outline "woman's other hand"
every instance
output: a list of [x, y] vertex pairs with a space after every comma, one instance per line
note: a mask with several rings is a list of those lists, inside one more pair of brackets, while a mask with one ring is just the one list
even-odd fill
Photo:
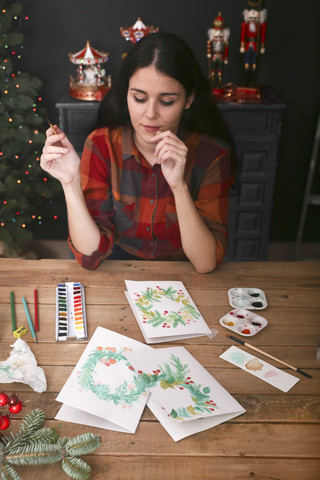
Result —
[[174, 190], [183, 184], [184, 180], [184, 174], [187, 156], [188, 148], [175, 134], [168, 130], [161, 132], [157, 132], [152, 140], [157, 143], [154, 154], [159, 164], [161, 165], [162, 172], [171, 189]]

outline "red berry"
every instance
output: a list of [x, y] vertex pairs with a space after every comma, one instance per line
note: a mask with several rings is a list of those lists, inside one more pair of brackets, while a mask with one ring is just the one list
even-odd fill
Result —
[[5, 430], [9, 427], [10, 423], [10, 418], [6, 415], [2, 415], [4, 416], [0, 416], [0, 430]]
[[9, 411], [14, 414], [16, 414], [20, 412], [22, 410], [23, 406], [22, 402], [19, 399], [18, 403], [9, 407]]
[[19, 399], [16, 394], [12, 394], [8, 399], [9, 406], [13, 406], [17, 404], [18, 404], [19, 400]]
[[6, 393], [2, 392], [0, 394], [0, 406], [5, 406], [8, 402], [8, 397]]

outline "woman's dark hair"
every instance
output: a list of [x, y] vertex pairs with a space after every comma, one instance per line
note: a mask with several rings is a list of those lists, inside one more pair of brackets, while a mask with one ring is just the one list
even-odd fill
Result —
[[185, 41], [175, 35], [167, 33], [157, 33], [148, 35], [135, 44], [123, 60], [115, 82], [102, 101], [99, 110], [97, 127], [107, 126], [116, 127], [131, 123], [127, 103], [127, 93], [130, 79], [137, 69], [152, 65], [160, 72], [165, 74], [178, 81], [185, 88], [187, 97], [194, 92], [194, 99], [190, 108], [185, 110], [182, 120], [187, 132], [207, 133], [229, 140], [228, 136], [213, 98], [209, 82], [203, 74], [191, 49]]

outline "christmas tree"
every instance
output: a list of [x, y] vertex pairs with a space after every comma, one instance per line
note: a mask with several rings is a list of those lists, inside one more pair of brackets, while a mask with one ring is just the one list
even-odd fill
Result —
[[37, 78], [19, 70], [23, 47], [23, 35], [20, 31], [21, 27], [28, 17], [24, 16], [22, 5], [11, 1], [0, 0], [0, 178], [0, 240], [5, 248], [7, 255], [16, 255], [21, 253], [25, 250], [32, 238], [32, 225], [39, 224], [49, 217], [54, 222], [57, 218], [57, 209], [54, 203], [54, 199], [61, 190], [60, 183], [47, 176], [40, 166], [40, 157], [45, 138], [45, 131], [47, 127], [45, 120], [45, 109], [41, 106], [42, 100], [38, 93], [42, 82]]

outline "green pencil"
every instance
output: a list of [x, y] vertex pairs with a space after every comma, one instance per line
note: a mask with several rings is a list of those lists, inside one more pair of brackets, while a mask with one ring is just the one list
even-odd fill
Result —
[[10, 295], [11, 311], [12, 328], [12, 332], [14, 332], [16, 329], [16, 322], [15, 311], [15, 307], [14, 292], [12, 291], [10, 291]]

